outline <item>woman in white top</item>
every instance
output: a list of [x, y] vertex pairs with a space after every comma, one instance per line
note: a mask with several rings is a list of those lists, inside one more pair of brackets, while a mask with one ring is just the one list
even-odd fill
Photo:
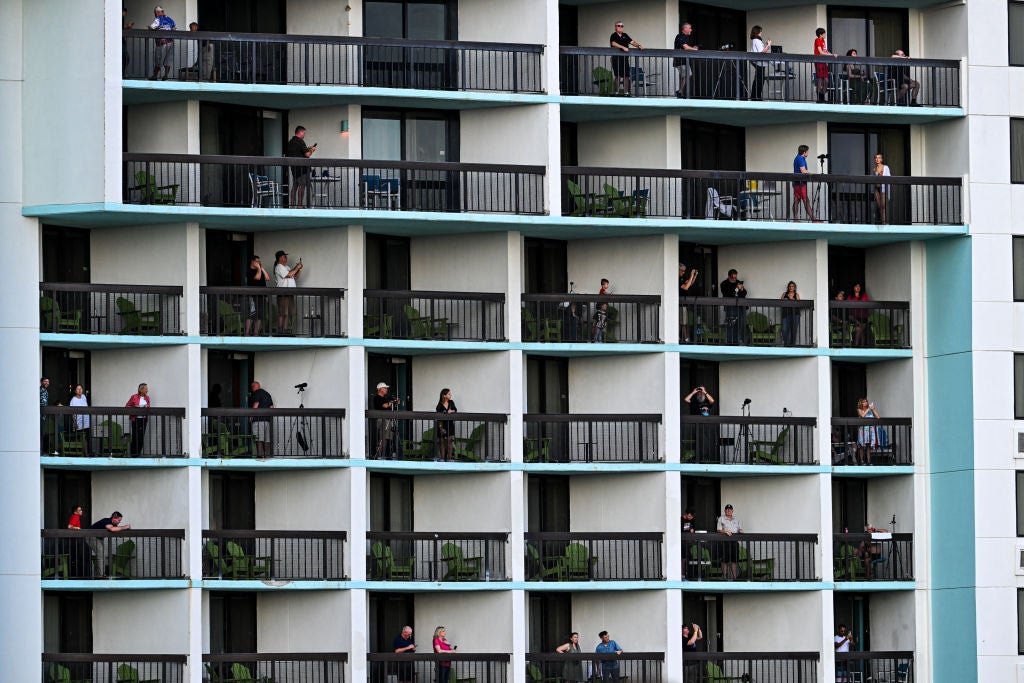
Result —
[[[297, 279], [301, 273], [303, 266], [301, 257], [297, 265], [291, 268], [287, 265], [287, 252], [280, 250], [275, 253], [275, 265], [274, 269], [276, 280], [276, 286], [280, 288], [295, 288]], [[292, 318], [294, 311], [294, 296], [279, 296], [277, 297], [278, 313], [278, 333], [291, 334]]]
[[[883, 225], [887, 223], [886, 210], [887, 198], [890, 187], [886, 184], [876, 184], [874, 187], [874, 199], [880, 213], [880, 221]], [[879, 153], [874, 156], [873, 176], [886, 177], [891, 176], [890, 168], [884, 162], [883, 155]]]
[[[750, 98], [752, 100], [762, 100], [763, 88], [765, 80], [765, 70], [768, 66], [768, 62], [752, 62], [755, 72]], [[771, 49], [771, 40], [764, 41], [762, 38], [763, 27], [756, 25], [751, 28], [750, 36], [751, 44], [750, 51], [757, 53], [768, 53]]]
[[[74, 419], [76, 434], [75, 439], [84, 445], [84, 454], [89, 457], [90, 451], [89, 437], [90, 421], [90, 416], [87, 414], [74, 414]], [[84, 387], [80, 384], [76, 384], [74, 388], [74, 394], [69, 402], [70, 406], [77, 406], [88, 407], [88, 400], [84, 395]]]

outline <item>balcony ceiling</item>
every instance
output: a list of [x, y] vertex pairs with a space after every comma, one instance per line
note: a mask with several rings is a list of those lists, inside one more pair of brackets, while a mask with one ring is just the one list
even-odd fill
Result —
[[560, 217], [470, 213], [462, 214], [374, 210], [213, 208], [189, 206], [148, 206], [98, 203], [92, 204], [25, 207], [22, 215], [39, 218], [48, 224], [90, 228], [195, 223], [209, 229], [262, 232], [295, 229], [310, 229], [362, 225], [370, 232], [406, 236], [518, 231], [527, 236], [557, 239], [590, 239], [602, 237], [629, 237], [641, 235], [676, 234], [681, 240], [722, 244], [741, 244], [821, 239], [835, 245], [865, 247], [909, 241], [968, 235], [968, 226], [850, 225], [756, 221], [729, 221], [658, 219], [614, 219], [598, 217]]
[[962, 108], [880, 107], [871, 105], [815, 104], [811, 103], [741, 102], [726, 100], [687, 100], [652, 98], [562, 97], [561, 118], [566, 121], [581, 122], [646, 118], [657, 116], [676, 116], [714, 123], [746, 127], [824, 121], [838, 123], [922, 124], [964, 117]]
[[457, 91], [409, 90], [346, 86], [259, 85], [215, 83], [154, 82], [129, 80], [123, 82], [122, 97], [124, 106], [194, 100], [286, 110], [348, 105], [352, 104], [406, 108], [424, 108], [450, 110], [464, 110], [545, 103], [557, 99], [544, 94], [523, 94]]

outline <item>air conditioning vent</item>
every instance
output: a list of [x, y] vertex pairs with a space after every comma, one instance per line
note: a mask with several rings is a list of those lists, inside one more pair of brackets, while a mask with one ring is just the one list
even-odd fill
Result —
[[1015, 546], [1015, 574], [1019, 576], [1024, 576], [1024, 546]]

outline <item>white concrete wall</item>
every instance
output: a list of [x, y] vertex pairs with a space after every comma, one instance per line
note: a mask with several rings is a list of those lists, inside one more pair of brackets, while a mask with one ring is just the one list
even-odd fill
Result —
[[892, 528], [890, 523], [894, 514], [897, 520], [896, 533], [913, 533], [915, 529], [913, 483], [908, 477], [885, 477], [870, 480], [868, 488], [867, 513], [867, 520], [870, 525], [890, 532]]
[[[125, 122], [127, 131], [126, 152], [137, 153], [152, 153], [183, 154], [188, 153], [189, 130], [188, 102], [160, 102], [162, 103], [132, 105], [125, 108]], [[113, 139], [120, 140], [119, 133]]]
[[664, 240], [659, 236], [639, 236], [630, 239], [619, 238], [580, 240], [569, 241], [567, 245], [567, 268], [569, 280], [575, 282], [575, 292], [580, 293], [597, 293], [600, 289], [602, 277], [610, 280], [612, 294], [651, 294], [664, 296], [661, 266], [664, 261]]
[[417, 356], [412, 357], [414, 383], [413, 404], [417, 411], [433, 411], [438, 401], [441, 389], [448, 388], [452, 391], [456, 405], [460, 411], [506, 414], [510, 413], [508, 377], [508, 352]]
[[724, 594], [722, 598], [722, 633], [725, 652], [780, 652], [815, 651], [819, 649], [823, 626], [821, 617], [823, 593], [808, 591], [779, 594], [764, 593], [744, 594]]
[[621, 1], [580, 6], [578, 32], [580, 46], [597, 47], [609, 47], [609, 37], [617, 20], [622, 20], [625, 25], [624, 31], [646, 48], [666, 49], [672, 47], [673, 39], [677, 32], [678, 6], [674, 3], [663, 0], [647, 0]]
[[665, 360], [661, 354], [645, 354], [632, 356], [600, 357], [579, 357], [570, 359], [568, 371], [569, 397], [569, 409], [571, 413], [623, 414], [628, 413], [662, 413], [664, 404]]
[[93, 591], [92, 596], [93, 609], [92, 620], [93, 653], [188, 654], [188, 606], [187, 595], [184, 591], [146, 590], [142, 591]]
[[530, 0], [512, 0], [508, 2], [496, 4], [483, 0], [464, 0], [459, 4], [458, 19], [458, 37], [460, 41], [471, 41], [536, 44], [548, 42], [557, 43], [557, 37], [548, 37], [545, 14], [537, 3]]
[[284, 653], [351, 652], [351, 633], [352, 627], [350, 594], [346, 591], [286, 591], [286, 592], [257, 592], [257, 613], [256, 634], [257, 650], [261, 652]]
[[256, 530], [334, 531], [349, 529], [348, 507], [342, 502], [350, 489], [350, 472], [346, 469], [326, 469], [328, 470], [259, 472], [255, 475]]
[[348, 246], [347, 227], [310, 230], [269, 231], [255, 233], [253, 243], [254, 253], [260, 255], [262, 262], [271, 275], [271, 287], [276, 281], [274, 274], [274, 255], [279, 249], [288, 252], [288, 264], [294, 266], [302, 257], [304, 266], [300, 276], [296, 281], [297, 287], [347, 288], [349, 277], [347, 252]]
[[511, 591], [468, 593], [447, 591], [417, 594], [415, 602], [415, 622], [413, 626], [419, 652], [432, 653], [431, 645], [435, 626], [445, 626], [449, 643], [458, 646], [458, 653], [487, 652], [506, 652], [510, 650], [513, 636], [511, 631], [512, 609]]
[[[603, 593], [585, 592], [574, 593], [572, 599], [572, 630], [580, 632], [580, 648], [585, 653], [592, 652], [600, 640], [596, 635], [603, 630], [607, 630], [610, 637], [622, 647], [624, 652], [662, 652], [666, 650], [668, 637], [678, 638], [678, 629], [667, 629], [660, 616], [666, 613], [666, 596], [664, 591], [612, 591]], [[672, 672], [665, 672], [664, 680], [678, 680]]]
[[908, 360], [895, 360], [867, 365], [866, 380], [869, 400], [874, 402], [878, 411], [882, 417], [912, 417], [915, 403], [915, 393], [912, 363]]
[[187, 376], [187, 348], [183, 346], [167, 346], [158, 348], [139, 347], [128, 351], [116, 349], [96, 349], [91, 352], [91, 365], [93, 385], [90, 389], [90, 405], [97, 406], [123, 407], [132, 395], [136, 393], [140, 383], [147, 382], [153, 407], [185, 407], [188, 399], [188, 385], [181, 380]]
[[879, 301], [909, 301], [911, 290], [910, 243], [900, 243], [892, 245], [881, 246], [868, 249], [865, 254], [865, 280], [863, 284], [872, 300]]
[[[671, 117], [650, 117], [652, 118], [622, 119], [607, 121], [581, 122], [578, 126], [578, 151], [579, 165], [617, 169], [642, 168], [678, 168], [680, 155], [679, 138], [679, 120]], [[624, 150], [623, 140], [628, 140], [628, 148]], [[620, 184], [619, 189], [626, 189]], [[670, 144], [674, 139], [675, 145]]]
[[[747, 26], [744, 35], [748, 37], [751, 26], [760, 25], [764, 30], [764, 38], [772, 40], [773, 45], [782, 46], [787, 54], [812, 54], [816, 27], [827, 27], [817, 6], [795, 6], [789, 7], [747, 11]], [[742, 49], [746, 50], [750, 48], [748, 39]], [[696, 26], [694, 32], [699, 32]]]
[[[298, 408], [301, 400], [307, 408], [347, 408], [347, 394], [341, 389], [348, 384], [348, 369], [347, 354], [355, 352], [345, 348], [262, 352], [255, 353], [254, 368], [254, 379], [271, 394], [276, 408]], [[294, 385], [307, 381], [308, 386], [303, 396], [299, 396]], [[346, 422], [353, 418], [347, 415]]]
[[818, 397], [817, 388], [817, 366], [813, 358], [726, 362], [719, 365], [719, 394], [715, 396], [719, 415], [741, 415], [741, 406], [746, 397], [751, 399], [751, 416], [781, 417], [783, 408], [787, 408], [797, 417], [811, 417], [817, 414]]
[[194, 262], [195, 256], [189, 251], [186, 239], [186, 233], [181, 224], [153, 225], [96, 229], [91, 231], [89, 248], [91, 281], [95, 283], [145, 285], [185, 285], [186, 263]]
[[425, 532], [438, 531], [483, 532], [509, 531], [511, 525], [510, 512], [510, 488], [506, 475], [476, 474], [466, 474], [461, 476], [417, 477], [414, 488], [414, 531]]
[[287, 0], [285, 10], [287, 25], [286, 29], [288, 34], [295, 35], [344, 36], [351, 35], [350, 16], [353, 12], [350, 8], [329, 0]]
[[[877, 594], [872, 595], [869, 604], [869, 622], [871, 626], [871, 649], [881, 651], [914, 650], [916, 645], [915, 624], [915, 593], [910, 591], [903, 591]], [[957, 617], [950, 614], [954, 627], [956, 626]]]
[[[665, 531], [664, 473], [575, 476], [570, 478], [570, 532], [588, 532], [601, 531], [616, 532]], [[637, 503], [644, 500], [643, 506]]]
[[[314, 108], [304, 108], [290, 112], [286, 128], [287, 139], [291, 137], [296, 126], [301, 125], [307, 129], [305, 140], [307, 147], [317, 143], [317, 150], [310, 158], [314, 160], [343, 159], [350, 158], [351, 150], [359, 150], [358, 141], [352, 134], [353, 110], [344, 104], [335, 106]], [[350, 130], [348, 136], [341, 132], [341, 120], [349, 120]], [[287, 247], [280, 247], [292, 253]], [[287, 238], [293, 234], [289, 231]]]
[[738, 279], [743, 280], [749, 298], [768, 299], [780, 299], [790, 280], [794, 281], [802, 298], [814, 300], [816, 268], [824, 265], [818, 263], [814, 241], [725, 245], [718, 248], [718, 269], [720, 281], [726, 279], [729, 269], [738, 270]]
[[[744, 531], [750, 533], [818, 533], [822, 494], [818, 485], [818, 479], [811, 474], [797, 476], [773, 477], [767, 480], [759, 477], [729, 477], [721, 480], [720, 494], [722, 505], [730, 504], [734, 505], [734, 518], [739, 520]], [[706, 522], [709, 529], [716, 529], [717, 519]]]
[[501, 109], [472, 109], [461, 112], [459, 124], [460, 152], [459, 160], [464, 163], [547, 165], [548, 159], [548, 145], [547, 106], [535, 105]]
[[92, 509], [85, 512], [91, 523], [108, 516], [115, 509], [124, 515], [123, 523], [129, 524], [136, 529], [183, 529], [187, 522], [187, 508], [181, 503], [188, 498], [187, 472], [183, 468], [155, 469], [94, 471], [92, 475]]
[[502, 233], [413, 237], [410, 241], [410, 279], [412, 290], [491, 292], [506, 292], [508, 273], [512, 266], [508, 262], [506, 238]]
[[[811, 173], [819, 172], [816, 156], [827, 151], [827, 128], [825, 124], [811, 123], [788, 123], [783, 125], [750, 127], [746, 128], [746, 170], [751, 171], [760, 171], [778, 173], [792, 173], [794, 159], [800, 144], [807, 144], [810, 148], [808, 159], [808, 168]], [[783, 196], [782, 206], [792, 205], [792, 193]], [[777, 218], [786, 218], [783, 214]]]

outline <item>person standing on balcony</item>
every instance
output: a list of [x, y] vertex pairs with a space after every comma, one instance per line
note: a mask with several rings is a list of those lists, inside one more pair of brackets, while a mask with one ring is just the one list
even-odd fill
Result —
[[[725, 305], [726, 344], [733, 345], [743, 343], [745, 336], [746, 320], [745, 307], [734, 305]], [[727, 275], [727, 279], [721, 282], [720, 287], [721, 296], [726, 299], [736, 300], [747, 297], [747, 291], [744, 285], [744, 281], [738, 279], [738, 270], [730, 269]]]
[[[252, 334], [258, 337], [261, 333], [261, 325], [265, 312], [267, 300], [265, 293], [261, 291], [258, 295], [249, 297], [249, 309], [244, 329], [244, 335]], [[253, 255], [248, 268], [246, 283], [248, 287], [266, 287], [270, 279], [270, 275], [263, 266], [259, 255]]]
[[[826, 91], [829, 81], [829, 64], [825, 63], [817, 63], [814, 65], [817, 94], [817, 101], [823, 104], [826, 100]], [[814, 44], [813, 55], [836, 56], [827, 49], [826, 40], [826, 30], [820, 27], [816, 29], [816, 37]]]
[[[105, 577], [105, 559], [107, 554], [103, 537], [98, 536], [88, 536], [87, 541], [93, 552], [92, 562], [95, 577]], [[105, 530], [111, 533], [119, 533], [132, 529], [130, 524], [122, 524], [123, 516], [119, 511], [113, 511], [109, 517], [98, 520], [90, 526], [90, 530]]]
[[[396, 456], [397, 426], [395, 419], [377, 418], [375, 422], [376, 436], [376, 448], [373, 455], [377, 458], [387, 458], [392, 459]], [[376, 386], [376, 393], [373, 398], [372, 408], [377, 411], [396, 411], [401, 402], [399, 398], [388, 393], [389, 386], [384, 382], [379, 382]]]
[[[413, 630], [411, 626], [405, 625], [399, 636], [396, 636], [393, 641], [393, 650], [395, 654], [401, 654], [410, 655], [415, 654], [416, 646], [413, 640]], [[397, 676], [397, 683], [413, 683], [414, 679], [414, 666], [413, 662], [403, 661], [397, 664], [396, 672]]]
[[696, 681], [700, 680], [700, 662], [694, 661], [686, 662], [686, 654], [699, 652], [697, 642], [703, 639], [703, 634], [700, 628], [695, 622], [691, 624], [683, 624], [682, 629], [682, 643], [684, 670], [684, 680], [689, 681]]
[[[690, 293], [699, 272], [696, 268], [691, 270], [689, 276], [686, 275], [687, 267], [684, 263], [679, 263], [678, 266], [680, 298], [688, 296], [696, 295], [696, 291]], [[685, 302], [680, 309], [680, 328], [681, 332], [680, 337], [683, 343], [690, 343], [688, 321], [688, 315], [689, 309]]]
[[[854, 326], [853, 335], [853, 342], [855, 346], [862, 347], [867, 345], [869, 333], [868, 324], [868, 310], [864, 308], [854, 308], [850, 310], [850, 318]], [[855, 301], [867, 301], [870, 299], [860, 283], [854, 283], [850, 294], [846, 296], [846, 300]]]
[[[595, 652], [601, 654], [610, 654], [621, 655], [624, 651], [617, 642], [611, 639], [607, 630], [599, 632], [600, 643], [595, 647]], [[601, 681], [619, 681], [620, 679], [618, 659], [600, 659]]]
[[[574, 659], [564, 663], [562, 669], [562, 680], [566, 683], [582, 683], [586, 681], [587, 677], [584, 668], [582, 659]], [[578, 632], [573, 632], [567, 642], [557, 647], [555, 651], [560, 654], [565, 654], [580, 655], [581, 651]]]
[[[727, 580], [735, 580], [739, 578], [738, 558], [738, 543], [734, 541], [719, 542], [721, 546], [719, 559], [723, 576]], [[734, 512], [732, 504], [727, 504], [724, 509], [724, 515], [718, 518], [717, 531], [730, 537], [744, 532], [738, 519], [734, 517]]]
[[[625, 97], [630, 97], [630, 77], [628, 57], [624, 55], [612, 56], [613, 85], [616, 96], [618, 92], [618, 86], [621, 80], [623, 86], [623, 93]], [[610, 37], [610, 47], [627, 54], [631, 46], [643, 51], [643, 46], [624, 32], [624, 25], [622, 21], [616, 21], [614, 31]]]
[[683, 535], [682, 552], [682, 581], [688, 581], [688, 564], [690, 557], [691, 549], [699, 546], [695, 543], [691, 543], [686, 540], [689, 535], [697, 532], [697, 523], [695, 519], [695, 509], [691, 506], [686, 508], [681, 520], [681, 530]]
[[[454, 460], [454, 422], [450, 420], [438, 420], [436, 426], [439, 451], [439, 456], [442, 461]], [[452, 414], [458, 412], [451, 390], [447, 388], [443, 388], [440, 393], [439, 400], [435, 408], [435, 412], [445, 414]]]
[[[123, 77], [127, 77], [127, 68], [130, 62], [130, 57], [127, 40], [126, 38], [122, 38], [122, 73]], [[127, 8], [122, 6], [122, 20], [123, 30], [132, 30], [134, 27], [134, 22], [127, 21]]]
[[[871, 451], [880, 448], [880, 429], [873, 426], [861, 426], [858, 430], [857, 445], [857, 465], [871, 465]], [[869, 402], [867, 398], [859, 398], [857, 405], [857, 414], [860, 419], [876, 419], [880, 417], [876, 410], [873, 402]]]
[[[290, 207], [295, 208], [301, 207], [308, 198], [308, 189], [310, 178], [310, 168], [305, 166], [289, 166], [291, 176], [290, 199]], [[316, 151], [317, 145], [307, 146], [304, 140], [306, 132], [305, 128], [300, 125], [295, 128], [293, 136], [286, 145], [285, 156], [291, 158], [309, 158]]]
[[[909, 66], [898, 66], [896, 67], [889, 67], [892, 71], [894, 78], [900, 89], [897, 98], [897, 104], [908, 104], [907, 100], [908, 94], [910, 98], [909, 105], [915, 107], [920, 106], [917, 100], [921, 86], [920, 82], [911, 78]], [[896, 49], [891, 58], [908, 60], [911, 58], [901, 49]]]
[[[83, 453], [87, 458], [90, 454], [90, 441], [89, 437], [90, 423], [90, 416], [87, 414], [74, 414], [73, 419], [75, 427], [75, 440], [83, 444]], [[74, 406], [88, 407], [88, 400], [84, 393], [83, 385], [77, 383], [74, 388], [74, 393], [69, 402], [69, 405]]]
[[146, 409], [146, 412], [140, 415], [131, 415], [129, 419], [132, 426], [131, 431], [130, 454], [134, 456], [142, 455], [145, 443], [145, 435], [148, 425], [148, 409], [152, 407], [152, 400], [146, 383], [140, 383], [135, 394], [130, 397], [125, 407]]
[[592, 321], [592, 338], [595, 343], [601, 343], [605, 341], [605, 337], [609, 321], [608, 303], [601, 303], [595, 312]]
[[[889, 192], [889, 185], [883, 183], [874, 185], [873, 193], [876, 205], [879, 210], [881, 224], [887, 224], [887, 219], [886, 211], [887, 209], [887, 200]], [[877, 177], [890, 177], [891, 173], [890, 168], [884, 163], [884, 159], [881, 153], [874, 154], [874, 166], [871, 174]]]
[[[794, 221], [798, 221], [799, 207], [802, 203], [806, 211], [809, 220], [816, 221], [808, 196], [808, 192], [807, 183], [803, 181], [793, 181], [794, 201], [792, 207], [792, 215]], [[805, 145], [798, 145], [798, 152], [793, 162], [793, 172], [798, 175], [809, 174], [807, 158], [809, 151], [809, 146]]]
[[[682, 24], [679, 32], [674, 40], [674, 49], [685, 51], [698, 51], [700, 47], [696, 44], [693, 34], [693, 28], [691, 24], [687, 22]], [[683, 98], [688, 96], [687, 87], [687, 80], [692, 74], [692, 69], [688, 66], [684, 57], [674, 57], [673, 64], [677, 71], [679, 76], [679, 88], [676, 92], [676, 98]]]
[[[271, 431], [270, 418], [265, 416], [252, 417], [251, 430], [254, 437], [256, 449], [256, 457], [270, 457], [272, 453]], [[264, 389], [258, 381], [253, 381], [251, 385], [251, 392], [249, 400], [250, 409], [274, 409], [274, 403], [271, 395]]]
[[[293, 267], [288, 266], [288, 253], [282, 250], [275, 252], [275, 267], [276, 287], [281, 288], [293, 288], [297, 286], [296, 281], [303, 269], [302, 259]], [[292, 330], [292, 318], [294, 311], [295, 296], [277, 295], [278, 311], [278, 333], [290, 334]]]
[[81, 530], [81, 518], [83, 514], [83, 510], [80, 505], [76, 505], [68, 519], [67, 528], [73, 530]]
[[[167, 81], [174, 59], [174, 40], [170, 38], [159, 38], [155, 40], [154, 59], [154, 69], [148, 80], [157, 80], [161, 67], [165, 70], [161, 80]], [[161, 6], [157, 5], [154, 9], [154, 19], [148, 29], [156, 31], [173, 31], [177, 28], [174, 20], [167, 16]]]
[[[782, 312], [782, 332], [783, 342], [785, 346], [790, 347], [795, 346], [799, 332], [800, 320], [800, 309], [793, 307], [783, 307]], [[786, 289], [780, 297], [781, 300], [790, 301], [801, 301], [795, 281], [789, 281]]]
[[610, 282], [607, 278], [602, 278], [600, 282], [600, 286], [599, 295], [611, 295], [611, 290]]
[[[854, 638], [851, 632], [848, 632], [846, 624], [839, 624], [838, 629], [838, 633], [834, 637], [835, 653], [849, 653], [851, 650], [851, 645], [854, 645]], [[836, 670], [836, 682], [840, 683], [847, 680], [848, 672], [848, 666], [846, 661], [840, 661], [837, 659], [835, 668]]]
[[[435, 653], [442, 653], [456, 650], [458, 646], [449, 644], [446, 635], [446, 630], [444, 626], [439, 626], [435, 628], [432, 645]], [[450, 683], [451, 675], [451, 661], [437, 661], [437, 683]]]
[[[758, 62], [754, 61], [752, 65], [755, 71], [750, 100], [757, 101], [762, 100], [764, 83], [766, 78], [765, 71], [769, 63], [762, 61]], [[756, 25], [751, 28], [750, 36], [751, 44], [750, 51], [756, 53], [769, 53], [771, 50], [771, 40], [764, 40], [762, 37], [763, 30], [761, 26]]]
[[[41, 453], [47, 455], [53, 452], [51, 446], [54, 442], [53, 440], [52, 429], [47, 427], [56, 421], [50, 420], [47, 415], [41, 413], [40, 424], [40, 433]], [[49, 394], [48, 389], [50, 385], [50, 380], [47, 376], [40, 379], [39, 402], [40, 408], [44, 408], [49, 406]]]

